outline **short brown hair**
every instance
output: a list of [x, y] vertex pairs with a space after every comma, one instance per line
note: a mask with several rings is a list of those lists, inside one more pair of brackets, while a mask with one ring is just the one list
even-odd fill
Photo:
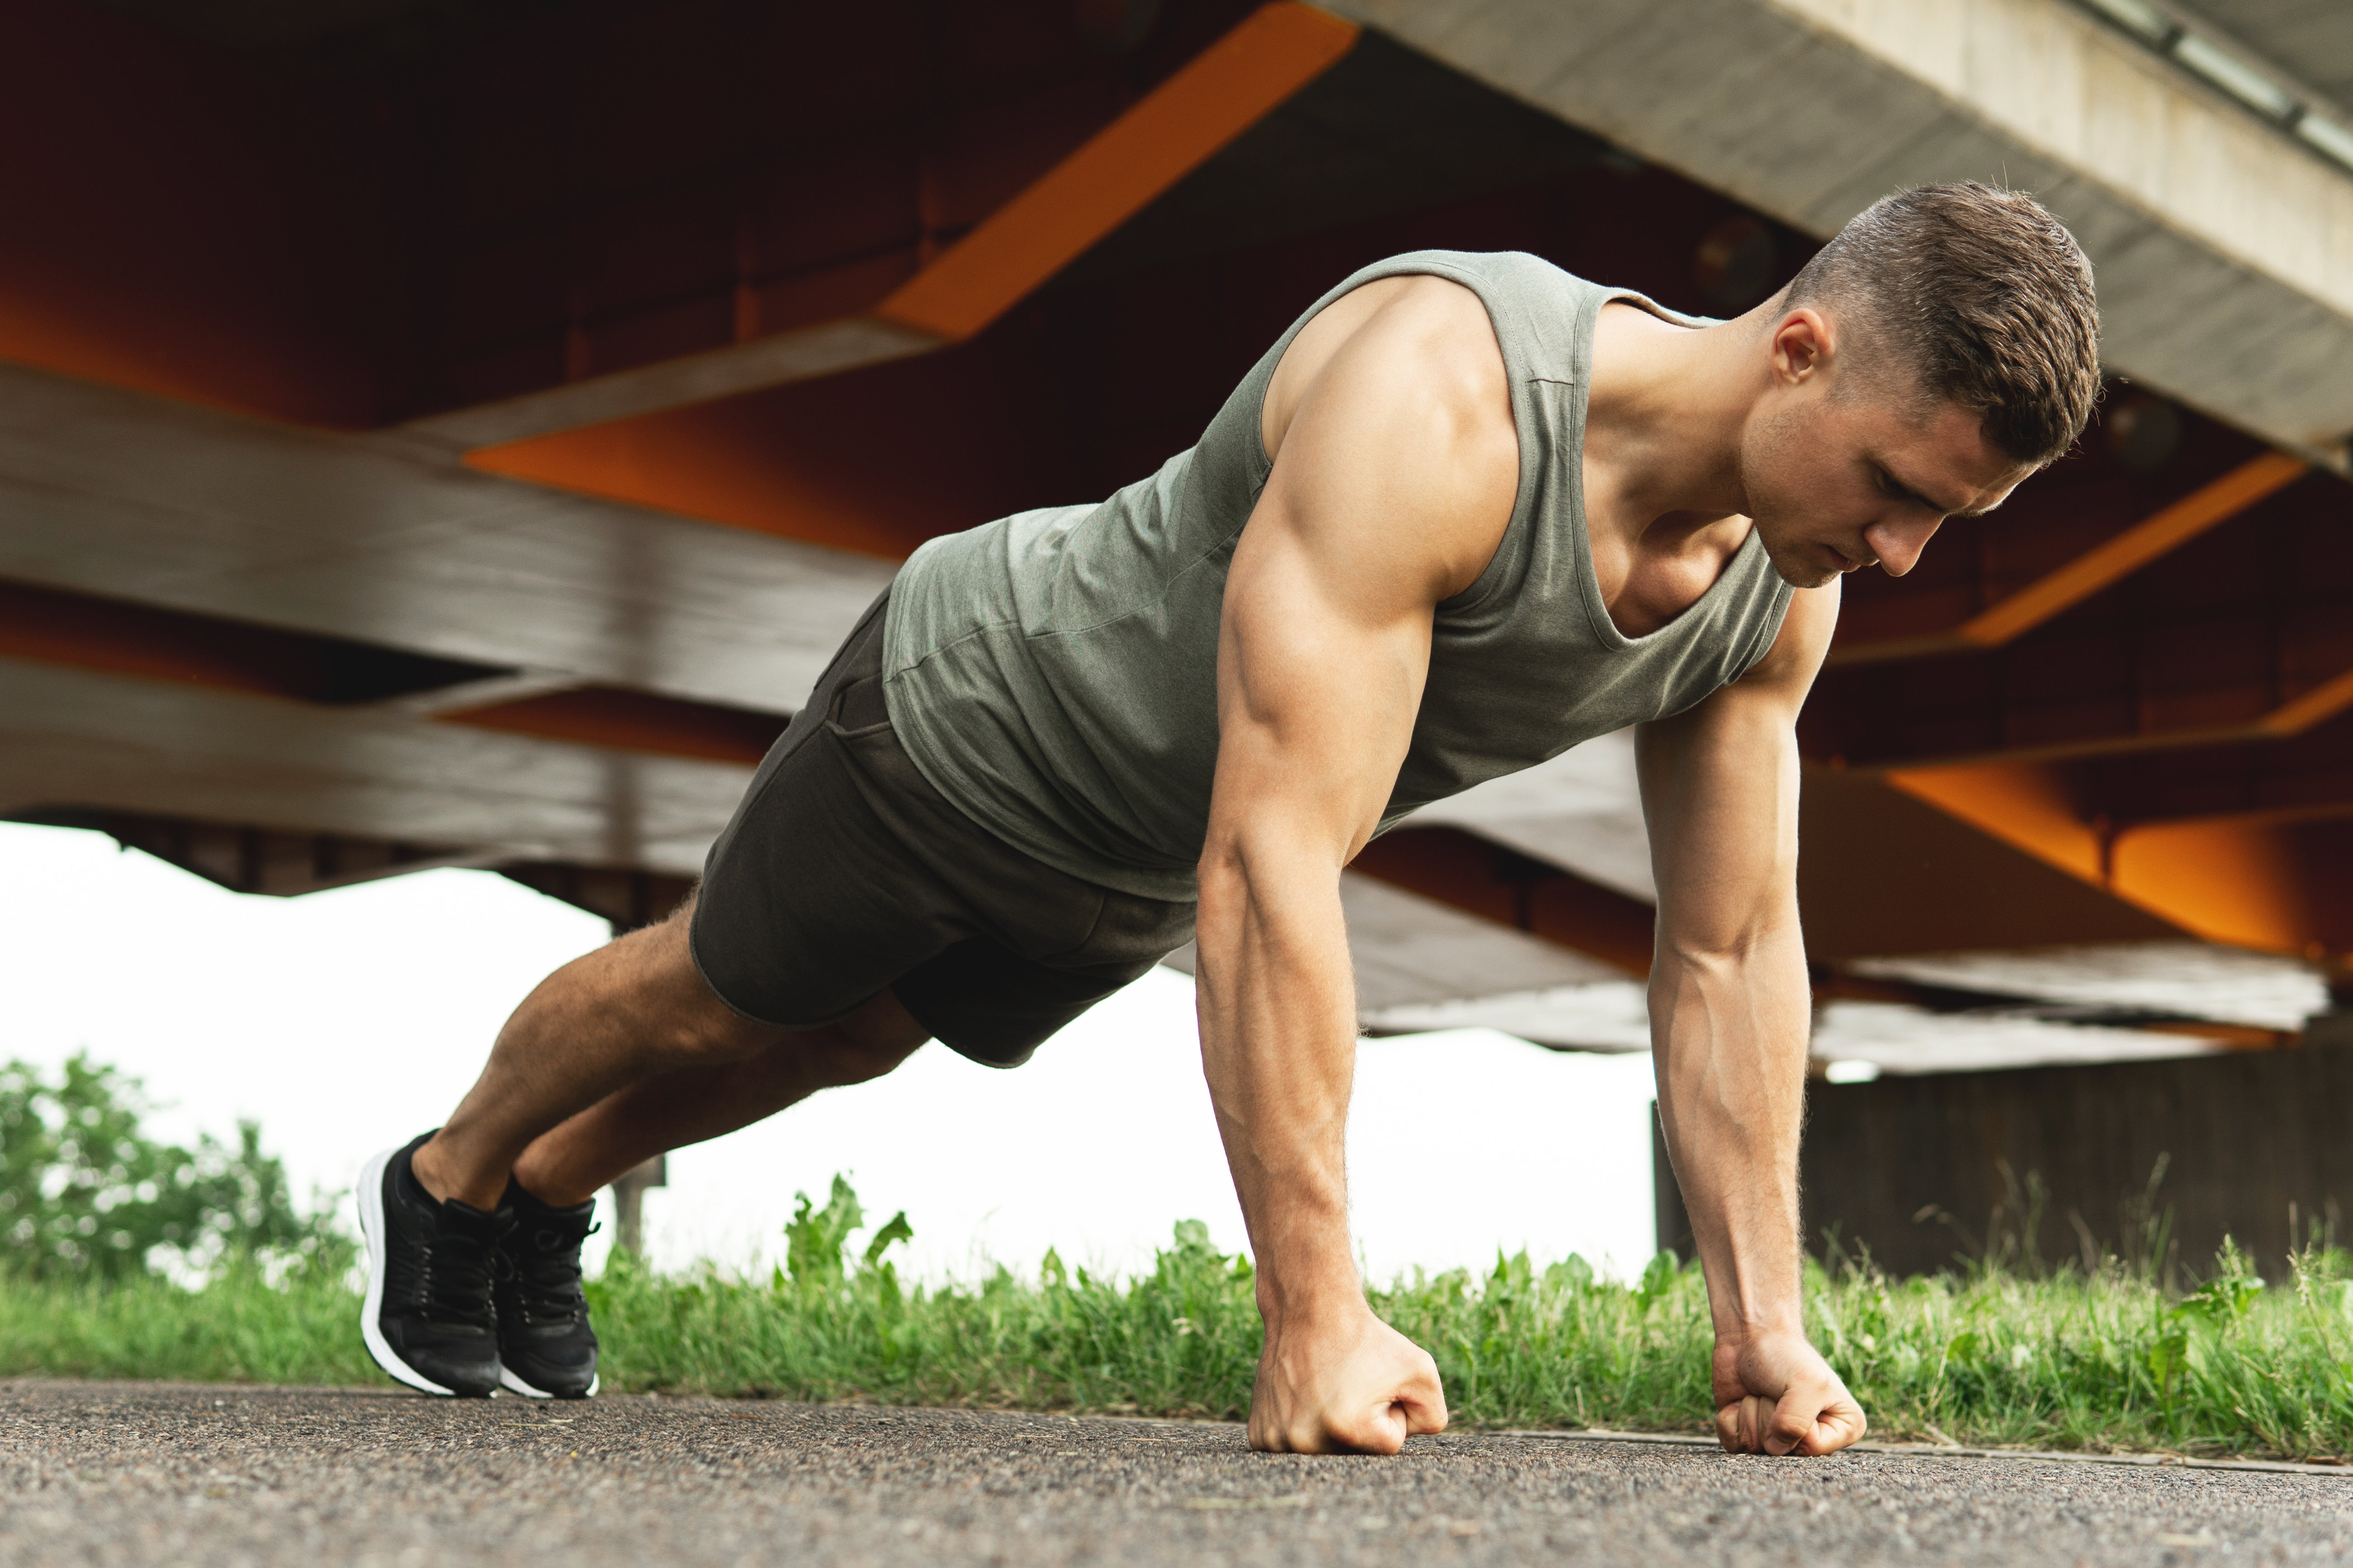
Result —
[[2041, 466], [2064, 453], [2081, 433], [2099, 395], [2098, 318], [2091, 265], [2072, 235], [2052, 214], [2029, 196], [1973, 182], [1914, 188], [1888, 195], [1855, 217], [1804, 267], [1788, 289], [1788, 306], [1827, 303], [1856, 329], [1870, 360], [1883, 353], [1912, 367], [1922, 396], [1978, 413], [1985, 439], [2016, 460]]

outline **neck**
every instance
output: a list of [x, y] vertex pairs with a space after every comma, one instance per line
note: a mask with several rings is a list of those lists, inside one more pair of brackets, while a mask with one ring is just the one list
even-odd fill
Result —
[[1741, 435], [1751, 408], [1762, 392], [1767, 363], [1757, 340], [1775, 317], [1776, 299], [1733, 321], [1697, 330], [1677, 327], [1631, 305], [1606, 306], [1597, 327], [1584, 451], [1588, 472], [1606, 476], [1617, 525], [1635, 531], [1628, 543], [1667, 544], [1748, 510], [1740, 468]]

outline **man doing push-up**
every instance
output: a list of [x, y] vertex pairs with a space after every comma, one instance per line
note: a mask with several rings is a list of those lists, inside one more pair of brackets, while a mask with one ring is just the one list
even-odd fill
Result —
[[1793, 723], [1831, 637], [1843, 573], [1909, 570], [1946, 516], [1984, 512], [2076, 439], [2099, 390], [2093, 278], [2066, 229], [2027, 197], [1968, 184], [1901, 192], [1857, 216], [1778, 296], [1732, 321], [1691, 320], [1521, 254], [1415, 253], [1376, 263], [1335, 286], [1264, 354], [1191, 448], [1103, 503], [1025, 512], [925, 544], [859, 624], [756, 773], [687, 908], [560, 969], [522, 1002], [448, 1125], [373, 1162], [360, 1192], [371, 1267], [364, 1334], [391, 1375], [433, 1393], [592, 1394], [596, 1346], [577, 1281], [592, 1194], [648, 1156], [748, 1125], [822, 1089], [884, 1075], [928, 1039], [1003, 1068], [1196, 934], [1202, 1058], [1255, 1258], [1265, 1333], [1249, 1426], [1261, 1449], [1388, 1452], [1448, 1421], [1432, 1358], [1371, 1313], [1352, 1256], [1342, 1157], [1356, 1027], [1339, 874], [1370, 838], [1419, 806], [1632, 724], [1660, 900], [1650, 997], [1662, 1118], [1711, 1294], [1718, 1434], [1734, 1449], [1827, 1454], [1862, 1435], [1864, 1415], [1802, 1331], [1795, 1171], [1810, 1005], [1795, 890], [1799, 769]]

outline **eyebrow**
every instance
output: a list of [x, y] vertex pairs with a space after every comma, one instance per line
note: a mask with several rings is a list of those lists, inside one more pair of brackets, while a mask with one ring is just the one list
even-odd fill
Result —
[[1998, 501], [1988, 506], [1971, 509], [1947, 506], [1926, 496], [1899, 475], [1884, 460], [1875, 460], [1882, 474], [1902, 493], [1945, 516], [1977, 517], [1984, 515], [1999, 505]]

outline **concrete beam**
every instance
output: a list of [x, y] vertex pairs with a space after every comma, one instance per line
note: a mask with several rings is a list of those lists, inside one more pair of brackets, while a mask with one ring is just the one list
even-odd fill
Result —
[[459, 847], [479, 861], [554, 860], [693, 876], [752, 775], [749, 766], [631, 753], [469, 729], [378, 709], [327, 710], [270, 697], [185, 686], [0, 658], [0, 816], [48, 816], [59, 807], [258, 825], [280, 831]]
[[[1550, 942], [1472, 915], [1352, 870], [1341, 875], [1340, 894], [1347, 929], [1357, 1004], [1365, 1025], [1379, 1027], [1384, 1010], [1505, 994], [1537, 994], [1623, 981], [1622, 971]], [[1188, 975], [1197, 972], [1198, 953], [1189, 942], [1162, 962]]]
[[2061, 0], [1334, 0], [1334, 7], [1497, 88], [1809, 231], [1828, 236], [1876, 198], [1901, 185], [1978, 178], [2034, 192], [2074, 229], [2097, 268], [2109, 364], [2277, 445], [2343, 470], [2353, 425], [2353, 177]]
[[449, 692], [478, 706], [565, 684], [603, 683], [755, 709], [788, 709], [801, 700], [850, 626], [896, 572], [895, 563], [540, 488], [483, 473], [399, 437], [309, 431], [19, 367], [0, 365], [0, 579], [532, 672], [521, 684]]

